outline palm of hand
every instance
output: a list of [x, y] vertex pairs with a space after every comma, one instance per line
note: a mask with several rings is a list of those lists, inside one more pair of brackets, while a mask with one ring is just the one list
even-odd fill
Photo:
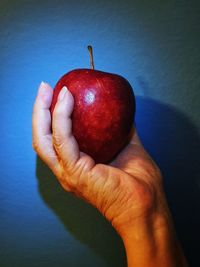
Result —
[[66, 190], [71, 191], [80, 197], [81, 197], [99, 209], [100, 212], [112, 223], [116, 230], [120, 232], [128, 223], [133, 221], [138, 218], [147, 216], [151, 212], [154, 207], [154, 202], [157, 194], [156, 189], [160, 183], [161, 177], [159, 169], [147, 153], [142, 146], [136, 133], [135, 133], [130, 142], [121, 152], [109, 165], [99, 164], [94, 165], [93, 159], [86, 155], [84, 153], [80, 159], [81, 163], [79, 168], [71, 175], [67, 176], [65, 171], [64, 173], [64, 178], [59, 180]]

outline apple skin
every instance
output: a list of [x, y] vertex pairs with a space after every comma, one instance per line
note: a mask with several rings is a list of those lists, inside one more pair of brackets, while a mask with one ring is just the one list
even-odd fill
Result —
[[95, 161], [97, 163], [106, 163], [112, 160], [128, 141], [134, 120], [135, 110], [135, 99], [132, 87], [126, 79], [119, 75], [91, 69], [75, 69], [62, 76], [55, 86], [50, 110], [52, 115], [56, 103], [58, 95], [63, 86], [66, 86], [72, 94], [74, 98], [74, 109], [72, 115], [72, 132], [78, 143], [80, 151], [84, 152], [91, 156]]

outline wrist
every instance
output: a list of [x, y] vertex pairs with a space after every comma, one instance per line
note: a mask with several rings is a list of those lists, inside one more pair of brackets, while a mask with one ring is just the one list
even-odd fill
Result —
[[180, 247], [173, 225], [170, 214], [167, 214], [166, 212], [162, 214], [154, 214], [147, 218], [138, 218], [131, 227], [127, 228], [127, 231], [121, 235], [126, 251], [128, 262], [129, 267], [135, 266], [134, 267], [140, 266], [144, 267], [148, 266], [149, 267], [153, 266], [172, 267], [176, 266], [185, 267], [187, 266], [185, 259]]

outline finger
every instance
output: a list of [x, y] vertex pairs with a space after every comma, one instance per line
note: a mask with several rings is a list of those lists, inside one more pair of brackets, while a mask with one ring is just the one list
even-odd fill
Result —
[[132, 137], [130, 141], [130, 143], [132, 147], [132, 149], [130, 150], [132, 154], [132, 158], [134, 159], [134, 164], [136, 161], [136, 157], [137, 159], [139, 158], [143, 160], [145, 159], [152, 160], [149, 154], [144, 147], [137, 132], [136, 128], [134, 128], [133, 131], [134, 131]]
[[134, 126], [134, 128], [132, 128], [132, 135], [131, 136], [130, 143], [134, 145], [138, 145], [143, 147], [142, 143], [137, 132], [137, 130]]
[[53, 114], [52, 128], [53, 130], [53, 141], [55, 149], [57, 152], [65, 167], [70, 168], [77, 162], [80, 157], [80, 153], [77, 141], [76, 142], [75, 138], [72, 133], [72, 125], [71, 116], [73, 109], [74, 104], [74, 100], [72, 95], [69, 90], [65, 87], [64, 86], [59, 94], [58, 99]]
[[37, 131], [36, 133], [40, 135], [44, 135], [52, 133], [51, 132], [50, 123], [51, 125], [51, 118], [49, 110], [49, 106], [50, 107], [53, 94], [53, 91], [51, 87], [46, 83], [42, 82], [39, 87], [39, 88], [35, 103], [34, 102], [33, 117], [34, 126], [36, 126]]
[[34, 105], [32, 121], [32, 139], [33, 147], [42, 160], [55, 172], [57, 172], [57, 167], [58, 169], [59, 163], [53, 146], [51, 130], [51, 115], [49, 109], [51, 104], [53, 93], [53, 91], [51, 87], [47, 84], [43, 82], [42, 82], [40, 86], [39, 87], [38, 94], [35, 101]]
[[132, 167], [135, 161], [135, 158], [141, 157], [141, 155], [146, 155], [146, 153], [138, 135], [135, 127], [134, 126], [131, 130], [130, 137], [129, 135], [129, 140], [128, 144], [124, 148], [111, 163], [110, 165], [113, 166], [121, 168], [125, 170], [130, 169], [132, 169]]

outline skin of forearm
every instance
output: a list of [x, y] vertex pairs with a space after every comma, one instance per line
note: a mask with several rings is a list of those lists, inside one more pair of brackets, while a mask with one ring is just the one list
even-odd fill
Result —
[[131, 227], [129, 227], [122, 237], [126, 250], [128, 267], [188, 267], [184, 256], [181, 249], [175, 233], [173, 225], [170, 218], [163, 217], [162, 215], [155, 215], [150, 218], [138, 218]]

